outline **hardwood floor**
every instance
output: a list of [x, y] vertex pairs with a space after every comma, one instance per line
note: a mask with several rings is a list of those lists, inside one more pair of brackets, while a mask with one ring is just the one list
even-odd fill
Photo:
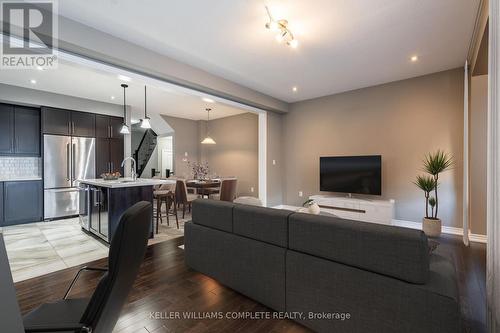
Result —
[[[240, 319], [167, 319], [167, 315], [175, 316], [175, 312], [193, 312], [199, 315], [208, 312], [254, 312], [269, 311], [269, 309], [221, 285], [214, 280], [186, 267], [184, 263], [184, 251], [177, 247], [183, 243], [183, 237], [149, 246], [141, 271], [130, 294], [129, 299], [115, 328], [115, 332], [138, 332], [142, 333], [181, 332], [309, 332], [306, 328], [289, 320], [268, 319], [264, 320]], [[456, 264], [462, 311], [467, 332], [486, 332], [485, 275], [485, 245], [474, 243], [468, 248], [464, 247], [458, 237], [446, 236], [440, 239], [439, 250], [449, 252]], [[25, 313], [42, 303], [60, 299], [78, 268], [69, 268], [64, 270], [17, 283], [16, 288], [21, 311]], [[72, 297], [87, 297], [93, 292], [100, 274], [88, 272], [80, 278], [72, 293]], [[88, 266], [106, 266], [106, 259], [91, 262]], [[151, 318], [151, 313], [160, 317], [160, 319]]]

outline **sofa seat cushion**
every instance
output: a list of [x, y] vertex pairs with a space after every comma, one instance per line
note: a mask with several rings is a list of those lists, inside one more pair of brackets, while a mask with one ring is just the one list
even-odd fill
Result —
[[427, 238], [422, 231], [406, 228], [341, 219], [341, 218], [295, 213], [289, 217], [289, 248], [298, 251], [381, 274], [400, 279], [412, 283], [423, 284], [427, 282], [429, 277], [429, 259]]
[[287, 247], [288, 243], [288, 218], [292, 211], [276, 209], [238, 204], [234, 207], [233, 216], [233, 232], [239, 235], [264, 242], [283, 247]]
[[304, 320], [298, 321], [317, 332], [335, 332], [350, 333], [373, 332], [396, 333], [454, 333], [461, 332], [461, 323], [460, 304], [454, 299], [435, 292], [424, 285], [415, 284], [347, 265], [290, 250], [286, 257], [286, 312], [320, 313], [331, 312], [349, 313], [350, 320], [309, 319], [306, 315]]
[[[277, 311], [285, 311], [285, 260], [287, 249], [269, 244], [187, 222], [185, 226], [185, 252], [186, 264], [192, 268], [215, 279], [225, 285]], [[239, 309], [232, 309], [229, 311], [236, 311]]]
[[228, 232], [233, 232], [233, 210], [234, 204], [229, 202], [206, 199], [198, 199], [192, 202], [192, 223], [203, 225], [212, 228]]

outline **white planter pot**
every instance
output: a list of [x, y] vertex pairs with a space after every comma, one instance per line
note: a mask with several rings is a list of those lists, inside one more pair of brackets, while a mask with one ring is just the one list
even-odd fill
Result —
[[314, 204], [311, 204], [308, 208], [310, 214], [312, 214], [316, 215], [320, 214], [320, 208], [318, 204], [316, 203], [312, 203]]
[[441, 231], [442, 223], [440, 219], [435, 219], [423, 218], [422, 228], [425, 234], [429, 237], [438, 237], [441, 235]]

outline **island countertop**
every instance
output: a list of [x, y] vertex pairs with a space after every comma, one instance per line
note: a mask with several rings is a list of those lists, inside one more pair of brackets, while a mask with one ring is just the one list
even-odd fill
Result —
[[165, 179], [155, 179], [139, 178], [134, 181], [132, 178], [120, 178], [117, 180], [89, 179], [83, 180], [78, 180], [80, 183], [94, 186], [110, 188], [123, 188], [130, 187], [147, 186], [151, 186], [167, 184], [175, 184], [177, 180]]

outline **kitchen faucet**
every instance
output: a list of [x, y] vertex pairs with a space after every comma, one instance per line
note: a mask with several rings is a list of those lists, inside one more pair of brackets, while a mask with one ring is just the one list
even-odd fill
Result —
[[124, 167], [126, 161], [130, 159], [133, 163], [133, 165], [131, 162], [131, 172], [133, 181], [136, 181], [137, 177], [136, 170], [136, 162], [134, 158], [130, 156], [124, 159], [121, 164], [121, 167]]

